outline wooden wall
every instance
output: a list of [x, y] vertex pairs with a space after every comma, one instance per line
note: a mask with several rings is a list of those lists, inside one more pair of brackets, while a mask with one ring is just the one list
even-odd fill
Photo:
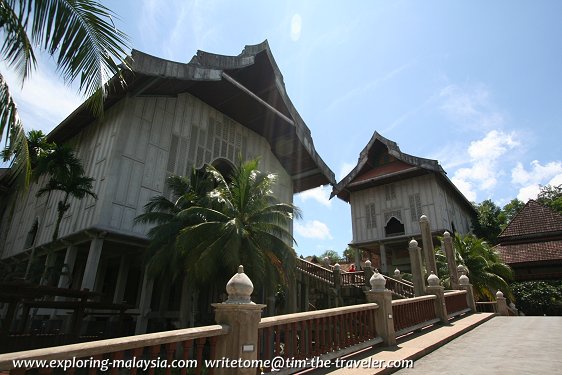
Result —
[[[87, 175], [95, 178], [94, 188], [99, 200], [88, 198], [78, 202], [71, 199], [71, 208], [61, 223], [60, 233], [61, 237], [95, 225], [142, 236], [149, 230], [147, 226], [133, 225], [133, 219], [143, 211], [143, 207], [152, 196], [165, 193], [165, 179], [170, 173], [183, 174], [193, 166], [198, 167], [222, 157], [235, 163], [239, 153], [245, 158], [260, 157], [260, 168], [277, 174], [279, 179], [273, 193], [283, 202], [292, 202], [292, 181], [272, 152], [269, 144], [264, 138], [241, 125], [189, 94], [182, 94], [175, 97], [136, 97], [124, 98], [107, 112], [102, 120], [94, 123], [86, 128], [70, 142], [75, 148], [85, 167]], [[11, 199], [15, 201], [14, 209], [3, 213], [0, 229], [0, 257], [5, 258], [23, 251], [25, 240], [35, 218], [39, 217], [40, 223], [36, 245], [50, 242], [56, 218], [56, 205], [62, 193], [53, 193], [46, 204], [48, 197], [36, 198], [35, 193], [45, 180], [31, 186], [29, 192], [17, 197], [13, 193]]]
[[[353, 242], [358, 243], [386, 239], [384, 228], [391, 216], [397, 216], [404, 226], [405, 235], [420, 235], [419, 218], [423, 213], [428, 217], [431, 223], [432, 230], [450, 229], [450, 222], [454, 221], [456, 229], [463, 233], [469, 232], [470, 226], [469, 214], [453, 197], [452, 193], [447, 192], [447, 187], [439, 183], [434, 175], [429, 174], [402, 181], [370, 188], [352, 193], [350, 198], [353, 236]], [[374, 207], [374, 214], [369, 217], [372, 207]]]

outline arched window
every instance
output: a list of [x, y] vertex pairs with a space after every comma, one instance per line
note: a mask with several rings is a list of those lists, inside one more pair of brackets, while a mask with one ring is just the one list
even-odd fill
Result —
[[385, 227], [385, 234], [387, 237], [394, 236], [403, 235], [405, 232], [404, 226], [396, 217], [392, 216]]

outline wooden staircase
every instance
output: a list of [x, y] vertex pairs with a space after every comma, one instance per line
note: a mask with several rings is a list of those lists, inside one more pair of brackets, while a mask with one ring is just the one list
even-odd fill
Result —
[[[297, 257], [296, 266], [297, 270], [307, 277], [325, 284], [327, 288], [337, 289], [337, 283], [336, 276], [333, 270], [305, 260]], [[365, 279], [365, 271], [347, 272], [341, 271], [339, 286], [342, 290], [342, 294], [347, 294], [358, 295], [358, 291], [363, 297], [363, 291], [370, 289], [369, 281]], [[413, 283], [406, 280], [400, 280], [383, 275], [386, 280], [386, 288], [391, 291], [395, 298], [412, 298], [415, 296]]]

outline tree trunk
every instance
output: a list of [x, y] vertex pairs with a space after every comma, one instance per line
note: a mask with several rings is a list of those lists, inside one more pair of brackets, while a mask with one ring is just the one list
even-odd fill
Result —
[[58, 204], [57, 211], [58, 209], [58, 215], [55, 228], [52, 239], [54, 243], [58, 237], [59, 232], [60, 224], [66, 211], [69, 209], [69, 205], [67, 203], [69, 195], [70, 194], [66, 193], [63, 201], [59, 201]]

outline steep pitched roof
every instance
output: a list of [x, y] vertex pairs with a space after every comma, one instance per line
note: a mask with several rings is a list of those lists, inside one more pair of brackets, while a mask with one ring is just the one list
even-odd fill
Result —
[[[387, 183], [405, 178], [431, 173], [436, 174], [446, 185], [450, 186], [460, 199], [470, 210], [474, 212], [473, 206], [447, 177], [445, 172], [437, 160], [423, 158], [404, 153], [400, 149], [397, 143], [384, 137], [376, 131], [375, 131], [368, 143], [361, 152], [356, 166], [351, 172], [333, 187], [331, 198], [335, 196], [349, 203], [350, 192], [356, 190], [360, 190], [367, 187]], [[378, 163], [376, 159], [385, 154], [389, 156], [384, 163]]]
[[542, 237], [545, 235], [553, 234], [558, 232], [562, 233], [562, 215], [561, 215], [548, 207], [544, 206], [533, 200], [529, 200], [526, 205], [522, 208], [498, 236], [500, 242], [511, 239], [525, 237]]
[[[193, 95], [267, 139], [271, 146], [272, 151], [293, 179], [294, 192], [298, 192], [329, 183], [335, 184], [334, 174], [325, 163], [315, 150], [310, 131], [287, 95], [282, 75], [274, 59], [267, 41], [259, 44], [246, 46], [239, 56], [228, 56], [199, 51], [188, 64], [161, 59], [136, 50], [132, 51], [130, 65], [133, 71], [125, 73], [126, 87], [110, 83], [110, 91], [104, 106], [109, 108], [125, 96], [174, 96], [186, 92]], [[61, 142], [73, 136], [95, 120], [84, 103], [49, 134], [49, 139]]]

